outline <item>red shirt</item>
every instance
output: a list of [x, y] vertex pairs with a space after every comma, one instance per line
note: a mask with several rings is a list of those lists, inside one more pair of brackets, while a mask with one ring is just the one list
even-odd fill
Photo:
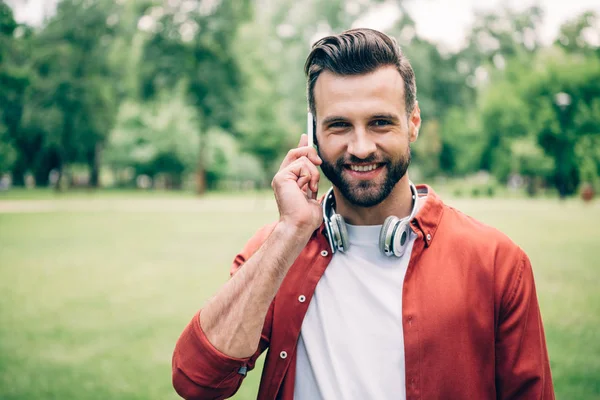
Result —
[[[543, 326], [538, 304], [531, 264], [526, 254], [504, 234], [475, 220], [444, 204], [429, 186], [423, 185], [417, 187], [421, 196], [427, 194], [427, 199], [410, 226], [418, 236], [414, 244], [403, 286], [403, 322], [407, 399], [554, 399], [554, 394]], [[251, 357], [243, 359], [229, 357], [213, 347], [204, 334], [199, 323], [199, 311], [184, 330], [176, 345], [172, 361], [173, 384], [177, 392], [186, 399], [224, 399], [232, 396], [241, 385], [247, 371], [252, 369], [258, 356], [268, 348], [258, 396], [259, 400], [275, 399], [292, 400], [296, 365], [296, 347], [303, 319], [318, 282], [331, 259], [331, 252], [322, 226], [313, 235], [288, 272], [267, 314], [258, 351]], [[275, 226], [270, 224], [259, 231], [236, 257], [231, 270], [232, 275], [260, 247]], [[364, 346], [370, 346], [369, 339], [365, 338]]]

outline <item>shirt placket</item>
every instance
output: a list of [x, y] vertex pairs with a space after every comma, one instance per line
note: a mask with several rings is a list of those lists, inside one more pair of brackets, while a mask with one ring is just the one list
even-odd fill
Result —
[[407, 270], [403, 286], [403, 326], [405, 353], [405, 368], [406, 396], [407, 400], [416, 400], [420, 399], [422, 394], [421, 387], [421, 347], [419, 335], [419, 316], [417, 306], [417, 295], [414, 282], [415, 270], [415, 266], [422, 254], [426, 246], [425, 239], [426, 235], [419, 226], [417, 221], [413, 220], [413, 230], [417, 235]]
[[331, 255], [328, 246], [328, 241], [321, 237], [313, 243], [316, 249], [311, 251], [312, 255], [308, 257], [307, 261], [311, 266], [307, 273], [302, 274], [303, 267], [294, 272], [300, 275], [298, 280], [303, 278], [302, 283], [295, 288], [289, 289], [286, 286], [286, 294], [275, 301], [282, 302], [277, 306], [282, 310], [294, 310], [288, 314], [287, 318], [283, 319], [278, 323], [286, 327], [281, 337], [274, 343], [277, 348], [270, 348], [279, 353], [277, 363], [278, 363], [275, 374], [272, 378], [272, 384], [269, 390], [269, 394], [267, 398], [275, 398], [281, 386], [281, 384], [289, 368], [290, 362], [296, 358], [291, 356], [295, 349], [300, 334], [302, 323], [317, 285], [331, 259]]

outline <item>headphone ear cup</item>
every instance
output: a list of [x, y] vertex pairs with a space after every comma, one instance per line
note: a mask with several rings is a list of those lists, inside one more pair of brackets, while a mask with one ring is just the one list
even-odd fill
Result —
[[332, 222], [335, 239], [338, 248], [341, 252], [345, 252], [349, 248], [347, 228], [344, 220], [342, 216], [338, 214], [334, 214], [331, 218], [331, 222]]
[[406, 245], [408, 241], [409, 235], [409, 226], [408, 221], [403, 221], [399, 223], [393, 239], [393, 252], [396, 257], [401, 257], [404, 253], [406, 249]]
[[385, 221], [380, 232], [379, 243], [380, 250], [385, 256], [390, 256], [394, 253], [393, 249], [394, 245], [394, 232], [396, 228], [397, 222], [399, 222], [398, 218], [394, 216], [388, 216]]

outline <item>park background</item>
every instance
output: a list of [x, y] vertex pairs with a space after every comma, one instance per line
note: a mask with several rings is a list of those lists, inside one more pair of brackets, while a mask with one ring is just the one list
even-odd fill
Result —
[[[411, 180], [430, 184], [448, 203], [508, 234], [532, 259], [558, 399], [600, 399], [600, 293], [596, 268], [600, 254], [600, 205], [592, 198], [600, 192], [600, 7], [591, 1], [502, 2], [386, 0], [0, 0], [0, 399], [177, 399], [170, 382], [170, 359], [175, 341], [196, 310], [225, 282], [232, 259], [247, 239], [262, 225], [278, 217], [269, 184], [283, 156], [306, 129], [306, 92], [302, 65], [315, 39], [352, 27], [374, 27], [396, 37], [415, 70], [423, 123], [419, 139], [412, 149]], [[234, 398], [255, 399], [260, 373], [260, 362]]]

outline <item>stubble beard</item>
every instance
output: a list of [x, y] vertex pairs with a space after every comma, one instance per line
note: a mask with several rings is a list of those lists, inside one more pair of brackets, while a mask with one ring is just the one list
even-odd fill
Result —
[[[365, 159], [360, 159], [353, 156], [344, 156], [331, 163], [318, 151], [319, 155], [322, 160], [321, 168], [325, 176], [330, 180], [332, 184], [338, 188], [343, 196], [353, 205], [366, 208], [375, 206], [379, 204], [388, 197], [397, 183], [403, 178], [406, 173], [411, 161], [411, 152], [409, 146], [405, 155], [401, 156], [398, 160], [384, 159], [377, 159], [374, 155]], [[383, 182], [379, 183], [375, 181], [365, 180], [352, 180], [348, 179], [344, 165], [351, 163], [375, 163], [384, 164], [383, 168], [385, 168]]]

